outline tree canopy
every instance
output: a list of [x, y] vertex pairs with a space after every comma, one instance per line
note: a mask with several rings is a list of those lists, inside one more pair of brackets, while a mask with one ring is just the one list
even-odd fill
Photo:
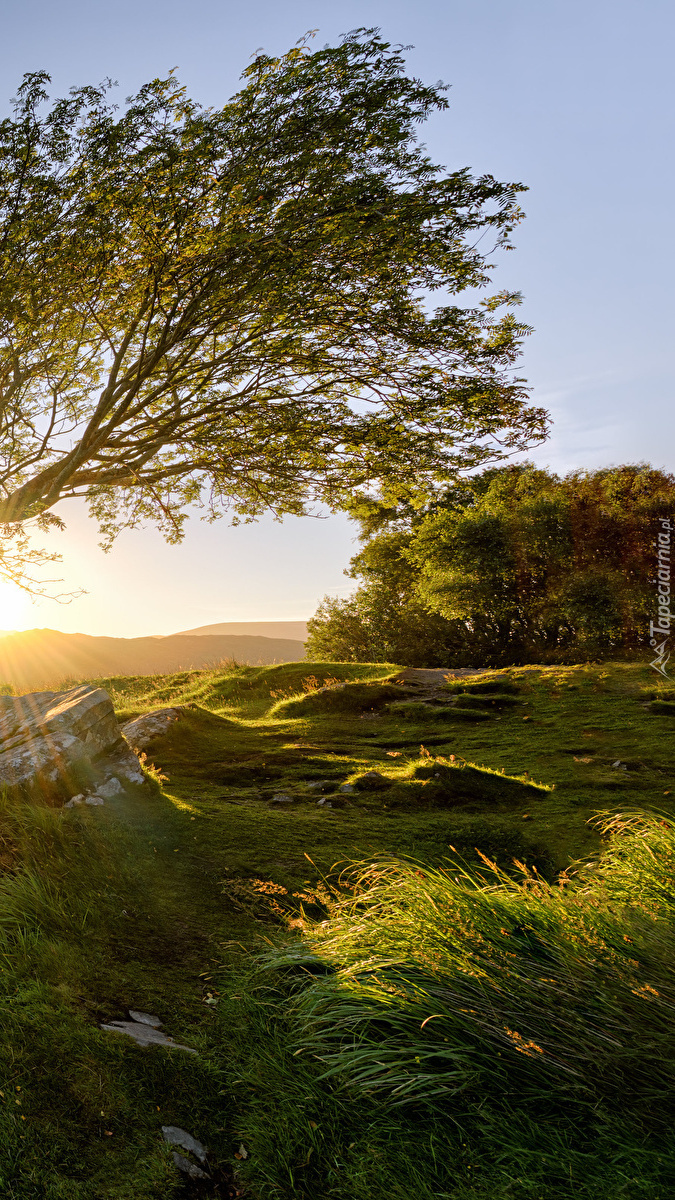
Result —
[[364, 498], [352, 510], [362, 526], [363, 549], [352, 561], [350, 574], [363, 582], [353, 597], [342, 601], [326, 598], [310, 623], [310, 652], [316, 657], [395, 661], [412, 665], [504, 665], [521, 662], [564, 661], [622, 653], [649, 644], [649, 622], [656, 609], [656, 553], [654, 545], [658, 519], [675, 512], [675, 476], [641, 465], [572, 472], [564, 477], [526, 464], [487, 469], [449, 488], [421, 512], [406, 504], [396, 507]]
[[[357, 488], [376, 486], [392, 498], [423, 496], [441, 479], [545, 436], [545, 413], [528, 405], [526, 390], [513, 373], [525, 327], [512, 314], [518, 296], [502, 294], [461, 306], [454, 297], [487, 285], [493, 249], [510, 245], [522, 185], [436, 166], [415, 136], [419, 123], [448, 104], [443, 89], [406, 76], [401, 52], [368, 29], [316, 51], [301, 43], [280, 59], [260, 54], [244, 73], [242, 89], [221, 109], [202, 108], [171, 76], [148, 83], [119, 110], [111, 102], [110, 85], [78, 88], [50, 103], [45, 72], [25, 76], [11, 114], [0, 125], [0, 525], [4, 541], [0, 567], [12, 569], [11, 539], [31, 522], [56, 523], [52, 508], [64, 498], [85, 497], [109, 542], [123, 526], [155, 519], [170, 539], [179, 540], [187, 506], [202, 504], [211, 517], [229, 508], [236, 519], [250, 519], [265, 510], [299, 514], [315, 501], [339, 508]], [[429, 296], [440, 289], [444, 303], [432, 310]]]

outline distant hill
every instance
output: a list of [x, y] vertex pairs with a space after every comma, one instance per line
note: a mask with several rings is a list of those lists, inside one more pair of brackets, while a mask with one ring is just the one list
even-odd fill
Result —
[[267, 638], [299, 640], [303, 642], [307, 639], [307, 621], [283, 621], [279, 620], [263, 622], [230, 622], [208, 625], [180, 632], [179, 636], [236, 635], [258, 636]]
[[306, 656], [303, 642], [297, 639], [239, 635], [174, 635], [166, 637], [118, 638], [71, 634], [44, 629], [10, 633], [0, 638], [0, 681], [18, 688], [35, 690], [41, 687], [55, 687], [66, 680], [121, 675], [159, 674], [213, 666], [225, 660], [235, 660], [243, 664], [259, 665], [302, 660]]

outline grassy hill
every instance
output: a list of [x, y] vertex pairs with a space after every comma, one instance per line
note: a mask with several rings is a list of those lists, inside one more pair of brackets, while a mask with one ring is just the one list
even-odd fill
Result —
[[[161, 1139], [161, 1125], [182, 1125], [212, 1148], [215, 1173], [205, 1195], [298, 1198], [534, 1200], [542, 1197], [667, 1198], [675, 1185], [675, 1142], [672, 1132], [673, 879], [675, 867], [671, 702], [645, 666], [622, 663], [493, 672], [449, 686], [446, 702], [426, 707], [401, 695], [394, 664], [298, 664], [103, 679], [123, 720], [165, 704], [185, 706], [180, 718], [147, 752], [155, 789], [96, 809], [61, 812], [5, 802], [0, 821], [2, 980], [0, 1145], [2, 1195], [83, 1200], [187, 1196]], [[170, 1034], [200, 1054], [142, 1048], [98, 1029], [99, 1021], [124, 1017], [129, 1008], [158, 1013]]]

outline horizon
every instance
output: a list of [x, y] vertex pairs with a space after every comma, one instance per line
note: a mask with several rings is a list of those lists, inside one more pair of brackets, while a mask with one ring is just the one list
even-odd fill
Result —
[[[152, 638], [163, 639], [182, 636], [210, 636], [201, 630], [207, 630], [213, 625], [231, 626], [240, 627], [245, 626], [258, 627], [263, 626], [267, 627], [275, 625], [288, 626], [306, 625], [308, 618], [267, 618], [248, 622], [244, 621], [234, 621], [212, 622], [207, 625], [188, 630], [180, 630], [167, 634], [147, 633], [135, 634], [128, 638], [107, 634], [92, 634], [79, 630], [66, 631], [55, 629], [50, 626], [33, 626], [21, 629], [0, 629], [0, 638], [16, 634], [31, 633], [59, 633], [65, 636], [82, 637], [109, 637], [121, 640], [134, 640], [142, 638]], [[240, 634], [231, 632], [226, 635], [231, 637], [244, 636], [267, 637], [267, 634]], [[304, 640], [287, 636], [284, 640]], [[212, 636], [222, 636], [217, 633]]]

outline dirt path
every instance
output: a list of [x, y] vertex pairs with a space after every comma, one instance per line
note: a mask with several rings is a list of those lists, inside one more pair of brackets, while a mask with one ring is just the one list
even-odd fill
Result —
[[471, 668], [456, 669], [444, 668], [406, 668], [396, 676], [395, 682], [404, 684], [417, 699], [424, 700], [437, 700], [448, 697], [444, 687], [445, 683], [450, 680], [482, 674], [484, 670]]

